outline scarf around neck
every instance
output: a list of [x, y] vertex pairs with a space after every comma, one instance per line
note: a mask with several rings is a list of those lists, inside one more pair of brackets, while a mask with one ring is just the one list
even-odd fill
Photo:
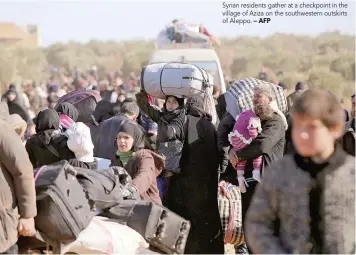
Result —
[[116, 155], [118, 156], [120, 160], [124, 167], [125, 167], [128, 162], [135, 153], [136, 152], [131, 151], [127, 152], [121, 152], [118, 150]]

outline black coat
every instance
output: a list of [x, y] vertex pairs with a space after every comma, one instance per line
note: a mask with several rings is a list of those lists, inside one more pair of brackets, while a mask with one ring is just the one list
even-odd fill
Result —
[[228, 113], [226, 113], [219, 124], [217, 132], [218, 138], [218, 149], [221, 156], [220, 169], [221, 173], [220, 178], [221, 180], [225, 180], [235, 185], [238, 185], [236, 178], [236, 171], [232, 166], [230, 163], [229, 159], [228, 152], [230, 148], [230, 143], [228, 139], [228, 135], [233, 129], [235, 123], [235, 119]]
[[[236, 153], [238, 158], [241, 160], [251, 161], [259, 156], [263, 156], [263, 163], [262, 172], [268, 166], [272, 163], [278, 161], [283, 157], [285, 146], [285, 130], [284, 123], [282, 119], [278, 114], [274, 113], [274, 117], [270, 120], [265, 121], [261, 121], [262, 131], [252, 142], [242, 149]], [[245, 169], [246, 171], [251, 169]]]
[[217, 134], [215, 128], [210, 119], [206, 116], [202, 117], [196, 114], [189, 113], [188, 109], [187, 124], [187, 133], [183, 150], [181, 162], [181, 174], [172, 176], [168, 190], [168, 202], [167, 207], [191, 222], [192, 226], [187, 242], [185, 254], [224, 254], [223, 234], [218, 207], [217, 197], [218, 179], [218, 171], [220, 158], [217, 146]]
[[40, 167], [44, 165], [48, 165], [52, 164], [61, 160], [66, 160], [75, 159], [74, 153], [68, 148], [67, 143], [67, 137], [63, 135], [54, 135], [50, 142], [50, 143], [60, 156], [58, 157], [45, 147], [45, 145], [41, 142], [39, 138], [39, 134], [34, 134], [26, 143], [26, 149], [29, 155], [30, 160], [34, 168]]

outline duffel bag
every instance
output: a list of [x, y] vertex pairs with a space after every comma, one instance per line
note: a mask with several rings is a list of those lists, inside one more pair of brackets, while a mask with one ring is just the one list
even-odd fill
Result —
[[37, 212], [35, 219], [36, 228], [47, 236], [52, 240], [60, 241], [62, 243], [66, 243], [71, 242], [77, 238], [80, 232], [87, 227], [94, 216], [96, 210], [94, 202], [80, 184], [76, 177], [76, 170], [65, 160], [46, 166], [44, 166], [35, 171], [35, 177]]
[[90, 120], [90, 116], [94, 113], [97, 103], [102, 100], [101, 96], [96, 92], [92, 90], [86, 89], [79, 89], [74, 91], [73, 91], [61, 97], [58, 101], [57, 105], [55, 106], [55, 110], [56, 110], [59, 104], [65, 102], [67, 102], [73, 104], [76, 108], [78, 110], [79, 114], [77, 121], [78, 122], [88, 123]]
[[253, 97], [254, 93], [253, 89], [257, 86], [261, 84], [267, 84], [271, 88], [274, 98], [279, 110], [283, 113], [287, 113], [287, 101], [282, 87], [276, 85], [269, 82], [264, 81], [254, 78], [247, 78], [238, 81], [228, 89], [226, 93], [224, 94], [226, 103], [226, 107], [229, 114], [231, 114], [234, 118], [241, 113], [246, 110], [253, 109]]
[[203, 93], [207, 87], [213, 86], [213, 77], [205, 70], [193, 64], [179, 63], [175, 63], [160, 63], [150, 64], [144, 67], [141, 72], [141, 89], [156, 98], [165, 99], [166, 95], [170, 95], [190, 97]]
[[112, 208], [107, 212], [105, 212], [103, 216], [118, 220], [119, 223], [124, 224], [133, 229], [143, 236], [148, 243], [159, 250], [168, 254], [183, 254], [184, 252], [191, 225], [189, 221], [183, 218], [164, 207], [147, 201], [132, 201], [127, 200]]
[[99, 169], [95, 170], [79, 168], [75, 168], [77, 172], [77, 178], [79, 182], [82, 186], [90, 195], [94, 201], [97, 209], [102, 210], [109, 208], [118, 204], [123, 200], [122, 188], [119, 180], [119, 176], [114, 174], [112, 171], [108, 171], [108, 169]]

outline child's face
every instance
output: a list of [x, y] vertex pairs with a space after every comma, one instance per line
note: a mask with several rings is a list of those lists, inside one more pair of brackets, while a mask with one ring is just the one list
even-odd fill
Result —
[[120, 132], [117, 137], [117, 145], [120, 152], [128, 152], [132, 149], [134, 140], [130, 135], [123, 132]]
[[341, 136], [342, 132], [342, 126], [339, 127], [329, 128], [324, 125], [321, 120], [298, 114], [294, 114], [292, 117], [292, 139], [298, 153], [304, 157], [310, 157], [317, 156], [321, 154], [325, 151], [327, 151], [334, 147], [335, 141], [337, 139]]
[[169, 111], [173, 111], [177, 109], [178, 109], [179, 105], [177, 101], [174, 97], [168, 97], [167, 101], [166, 102], [166, 109]]

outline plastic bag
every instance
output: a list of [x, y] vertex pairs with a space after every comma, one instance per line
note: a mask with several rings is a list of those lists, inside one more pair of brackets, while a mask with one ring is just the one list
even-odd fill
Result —
[[139, 233], [132, 229], [107, 218], [96, 216], [91, 222], [87, 228], [81, 232], [76, 241], [66, 245], [62, 245], [61, 250], [61, 254], [72, 252], [80, 254], [136, 254], [141, 251], [146, 249], [150, 246]]

